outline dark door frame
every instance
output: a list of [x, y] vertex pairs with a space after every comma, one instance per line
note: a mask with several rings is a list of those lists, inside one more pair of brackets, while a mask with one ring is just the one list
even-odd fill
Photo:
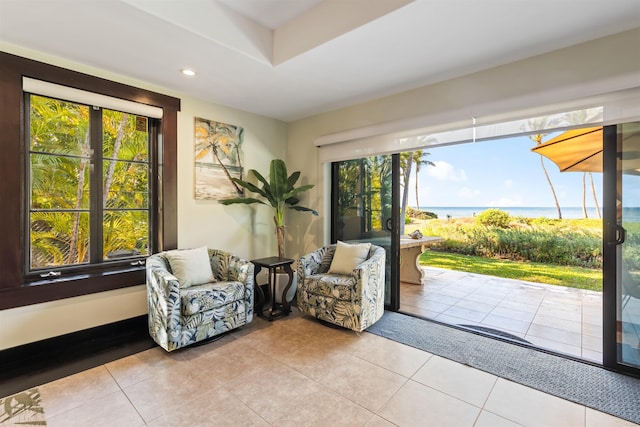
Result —
[[608, 369], [640, 376], [640, 369], [619, 362], [618, 325], [618, 275], [621, 274], [620, 267], [620, 261], [618, 215], [618, 191], [622, 178], [621, 173], [618, 169], [618, 161], [622, 151], [622, 143], [618, 125], [603, 126], [603, 297], [603, 366]]
[[[400, 301], [400, 234], [399, 236], [400, 227], [400, 153], [391, 154], [392, 178], [391, 186], [392, 192], [391, 218], [389, 223], [391, 227], [386, 227], [391, 235], [390, 258], [392, 262], [390, 266], [390, 288], [389, 303], [384, 305], [386, 310], [395, 311], [399, 311]], [[335, 225], [338, 223], [338, 199], [337, 194], [339, 186], [339, 162], [333, 162], [331, 165], [331, 216], [330, 235], [331, 243], [336, 243], [338, 236]]]

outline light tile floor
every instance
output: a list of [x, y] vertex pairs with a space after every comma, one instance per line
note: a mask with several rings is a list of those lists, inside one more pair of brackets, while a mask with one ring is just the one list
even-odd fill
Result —
[[325, 325], [311, 318], [295, 314], [269, 323], [260, 319], [214, 342], [169, 353], [159, 348], [151, 349], [39, 387], [48, 426], [154, 426], [375, 426], [514, 427], [518, 426], [571, 427], [601, 427], [634, 425], [623, 420], [497, 377], [487, 373], [369, 333], [357, 333]]
[[429, 267], [424, 267], [427, 279], [422, 285], [401, 283], [400, 310], [454, 325], [468, 325], [486, 327], [503, 331], [526, 340], [533, 345], [596, 362], [602, 363], [602, 293], [563, 287]]

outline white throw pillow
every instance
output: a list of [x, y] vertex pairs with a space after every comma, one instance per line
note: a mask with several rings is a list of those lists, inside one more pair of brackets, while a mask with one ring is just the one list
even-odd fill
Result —
[[366, 260], [371, 247], [371, 243], [348, 244], [338, 240], [335, 253], [328, 272], [335, 274], [343, 274], [348, 275], [361, 263]]
[[164, 253], [169, 262], [173, 274], [179, 281], [182, 288], [206, 283], [215, 281], [211, 267], [207, 247], [183, 250], [172, 250]]

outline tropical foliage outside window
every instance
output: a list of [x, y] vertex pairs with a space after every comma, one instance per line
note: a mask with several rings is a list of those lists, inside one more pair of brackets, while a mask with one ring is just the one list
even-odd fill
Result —
[[29, 177], [30, 189], [29, 210], [29, 270], [35, 270], [104, 262], [110, 260], [142, 256], [150, 254], [150, 203], [149, 120], [145, 117], [34, 95], [28, 95], [29, 111]]

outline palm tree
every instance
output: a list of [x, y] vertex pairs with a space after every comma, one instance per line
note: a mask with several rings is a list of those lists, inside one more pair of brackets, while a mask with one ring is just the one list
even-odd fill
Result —
[[416, 208], [420, 210], [419, 197], [419, 172], [422, 165], [429, 166], [435, 166], [435, 163], [424, 159], [422, 158], [431, 154], [427, 152], [423, 152], [423, 150], [417, 150], [413, 152], [413, 161], [416, 163], [415, 180]]
[[[556, 116], [544, 116], [529, 120], [526, 124], [526, 131], [535, 131], [557, 127], [566, 119], [562, 116], [554, 115]], [[559, 219], [562, 219], [562, 214], [558, 199], [553, 185], [545, 165], [543, 156], [539, 154], [540, 158], [540, 163], [544, 174], [551, 191], [557, 210]], [[542, 139], [548, 134], [544, 133], [529, 134], [529, 137], [537, 146], [542, 144]]]
[[403, 190], [401, 206], [400, 219], [400, 235], [404, 235], [406, 209], [408, 202], [409, 187], [408, 185], [413, 163], [414, 156], [414, 152], [404, 152], [400, 154], [400, 166], [402, 171], [403, 183]]
[[591, 183], [592, 193], [594, 200], [596, 211], [597, 217], [598, 219], [602, 219], [601, 213], [598, 202], [594, 183], [593, 176], [591, 172], [589, 172], [590, 181]]
[[196, 119], [196, 149], [195, 160], [201, 160], [210, 154], [215, 158], [215, 162], [221, 167], [227, 178], [233, 186], [238, 195], [242, 195], [243, 191], [229, 171], [225, 163], [234, 165], [241, 170], [242, 167], [240, 153], [240, 146], [244, 129], [240, 127], [200, 119]]

